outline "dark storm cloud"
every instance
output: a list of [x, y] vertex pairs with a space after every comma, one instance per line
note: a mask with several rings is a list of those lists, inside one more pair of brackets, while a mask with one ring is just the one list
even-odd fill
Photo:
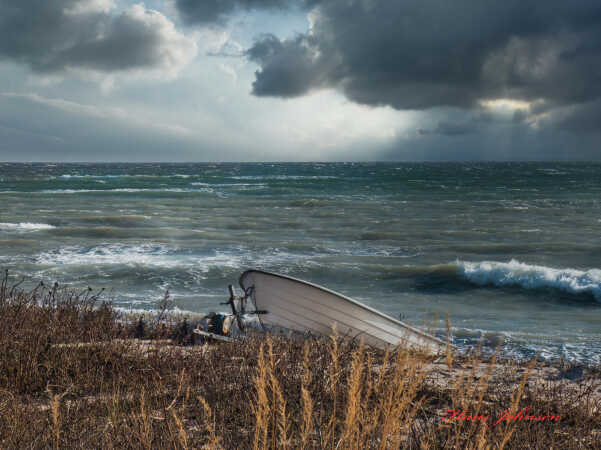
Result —
[[567, 108], [570, 109], [552, 120], [552, 126], [560, 130], [582, 133], [601, 133], [601, 100], [591, 102]]
[[111, 1], [73, 0], [1, 0], [0, 5], [0, 57], [23, 63], [40, 72], [54, 72], [69, 68], [84, 68], [108, 72], [135, 69], [172, 68], [182, 64], [195, 50], [194, 44], [176, 31], [171, 23], [159, 12], [146, 10], [142, 5], [136, 5], [117, 16], [108, 13]]
[[287, 97], [301, 95], [318, 88], [329, 87], [341, 90], [350, 100], [367, 105], [388, 105], [397, 109], [422, 109], [444, 106], [471, 107], [486, 98], [540, 99], [560, 105], [601, 97], [601, 4], [596, 0], [559, 1], [517, 0], [412, 0], [398, 1], [376, 0], [324, 0], [312, 13], [313, 29], [305, 35], [282, 41], [268, 35], [259, 39], [246, 54], [260, 66], [253, 87], [254, 95]]
[[293, 97], [301, 95], [307, 92], [312, 88], [327, 84], [322, 67], [317, 67], [313, 62], [314, 57], [310, 38], [306, 36], [300, 36], [293, 40], [281, 41], [273, 35], [264, 35], [247, 53], [250, 59], [263, 65], [273, 68], [263, 73], [253, 84], [253, 92], [257, 95], [276, 95], [282, 97]]
[[296, 7], [305, 8], [309, 8], [321, 1], [319, 0], [176, 0], [176, 6], [183, 21], [189, 24], [208, 24], [224, 22], [230, 14], [243, 10], [282, 10]]

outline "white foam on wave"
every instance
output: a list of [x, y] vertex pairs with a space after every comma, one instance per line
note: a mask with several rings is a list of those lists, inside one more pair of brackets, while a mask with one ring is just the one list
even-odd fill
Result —
[[168, 254], [174, 250], [169, 246], [161, 244], [101, 244], [90, 247], [68, 246], [59, 249], [39, 254], [36, 258], [36, 263], [44, 265], [86, 265], [109, 264], [140, 265], [156, 265], [164, 267], [174, 267], [179, 264], [178, 260]]
[[107, 243], [90, 247], [74, 246], [68, 246], [39, 254], [35, 259], [36, 263], [42, 265], [112, 265], [141, 266], [167, 268], [189, 268], [200, 273], [206, 273], [214, 267], [240, 268], [245, 258], [241, 255], [236, 255], [229, 252], [217, 252], [213, 255], [197, 255], [183, 254], [178, 247], [170, 245], [149, 243], [133, 244]]
[[[141, 174], [109, 174], [103, 175], [81, 174], [65, 174], [58, 177], [65, 180], [74, 179], [84, 179], [91, 178], [89, 179], [116, 178], [189, 178], [194, 175], [181, 174], [165, 175]], [[53, 180], [56, 177], [52, 177]]]
[[[158, 314], [165, 314], [165, 311], [154, 308], [146, 309], [122, 306], [113, 306], [113, 309], [125, 316], [142, 316], [155, 319]], [[185, 317], [195, 319], [200, 319], [206, 314], [185, 309], [181, 309], [176, 306], [166, 311], [167, 316], [176, 319]], [[226, 312], [220, 312], [223, 314], [229, 314]]]
[[213, 193], [215, 190], [208, 188], [195, 189], [181, 188], [115, 188], [113, 189], [50, 189], [38, 191], [39, 193], [46, 194], [67, 194], [90, 193], [117, 192], [129, 193], [148, 192], [164, 192], [187, 193], [201, 192], [208, 193]]
[[[570, 337], [575, 342], [569, 342], [561, 331], [546, 330], [542, 333], [535, 333], [511, 330], [495, 331], [472, 328], [461, 328], [451, 327], [451, 333], [452, 343], [458, 346], [459, 354], [465, 354], [476, 349], [482, 351], [483, 355], [491, 355], [497, 351], [498, 346], [502, 345], [502, 354], [510, 359], [518, 361], [528, 361], [535, 357], [539, 360], [550, 362], [561, 360], [576, 363], [594, 366], [601, 362], [601, 348], [595, 336], [586, 336]], [[445, 338], [445, 329], [440, 329], [434, 331], [438, 337]]]
[[519, 286], [526, 289], [554, 288], [572, 294], [592, 294], [597, 301], [601, 301], [601, 269], [582, 270], [570, 269], [559, 269], [522, 263], [513, 259], [507, 263], [491, 261], [475, 262], [457, 261], [458, 272], [463, 277], [471, 282], [480, 285], [511, 286]]
[[[89, 192], [96, 192], [96, 190], [84, 189], [79, 190], [71, 189], [46, 189], [48, 190], [43, 190], [39, 191], [40, 193], [45, 194], [71, 194]], [[97, 191], [102, 192], [102, 189]]]
[[151, 177], [151, 175], [132, 175], [128, 174], [116, 175], [100, 175], [82, 174], [84, 175], [78, 174], [64, 174], [58, 178], [65, 179], [84, 179], [89, 178], [93, 179], [100, 178], [144, 178]]
[[308, 266], [316, 263], [283, 250], [275, 249], [257, 254], [246, 249], [240, 248], [213, 251], [209, 254], [193, 254], [176, 246], [159, 243], [143, 243], [135, 244], [113, 243], [105, 243], [89, 247], [81, 246], [68, 246], [49, 251], [43, 252], [34, 257], [35, 263], [44, 266], [63, 266], [77, 268], [74, 266], [119, 266], [138, 267], [182, 270], [195, 279], [202, 279], [212, 270], [216, 269], [221, 270], [225, 269], [240, 270], [246, 267], [256, 267], [260, 268], [278, 266], [280, 272], [286, 272], [288, 268], [298, 265]]
[[268, 186], [267, 184], [263, 183], [218, 183], [212, 184], [201, 182], [193, 182], [189, 185], [195, 186], [218, 187], [246, 187], [244, 186], [261, 187]]
[[250, 176], [234, 176], [230, 177], [231, 179], [242, 180], [308, 180], [331, 179], [337, 179], [340, 177], [332, 176], [308, 175], [254, 175]]
[[55, 226], [43, 223], [38, 223], [23, 222], [19, 223], [0, 223], [0, 230], [9, 231], [17, 231], [21, 232], [36, 231], [48, 230], [57, 228]]

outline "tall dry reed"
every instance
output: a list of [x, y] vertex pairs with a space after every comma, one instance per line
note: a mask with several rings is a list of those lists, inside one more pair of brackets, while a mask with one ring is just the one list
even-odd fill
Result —
[[[377, 449], [407, 448], [416, 449], [601, 448], [599, 372], [592, 368], [573, 368], [585, 374], [579, 383], [554, 381], [571, 367], [543, 367], [534, 361], [530, 367], [493, 357], [484, 359], [478, 355], [458, 356], [448, 352], [436, 358], [398, 347], [380, 351], [339, 336], [334, 329], [331, 338], [261, 336], [230, 344], [175, 345], [189, 340], [185, 333], [190, 323], [146, 320], [123, 318], [93, 290], [73, 292], [58, 285], [38, 285], [26, 290], [5, 278], [0, 283], [0, 448], [87, 448], [326, 449], [362, 448]], [[478, 420], [442, 420], [448, 410], [461, 410], [477, 416], [498, 417], [509, 408], [514, 413], [528, 407], [535, 414], [554, 414], [562, 420], [542, 423], [507, 421], [488, 427]], [[554, 378], [540, 378], [551, 369]]]

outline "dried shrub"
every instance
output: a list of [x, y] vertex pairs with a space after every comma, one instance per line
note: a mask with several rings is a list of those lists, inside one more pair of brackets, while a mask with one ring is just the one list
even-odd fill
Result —
[[[146, 320], [141, 331], [138, 318], [124, 319], [94, 291], [74, 292], [57, 286], [40, 286], [28, 291], [10, 284], [6, 276], [0, 285], [0, 448], [233, 448], [347, 449], [430, 448], [601, 448], [599, 372], [593, 368], [582, 369], [583, 377], [577, 383], [552, 379], [572, 368], [547, 366], [532, 362], [530, 366], [473, 355], [461, 358], [448, 352], [437, 358], [398, 348], [379, 351], [339, 337], [334, 330], [330, 338], [306, 337], [302, 339], [279, 336], [252, 336], [242, 342], [183, 346], [190, 323], [168, 319]], [[532, 413], [560, 415], [559, 422], [503, 421], [494, 427], [478, 420], [441, 420], [449, 410], [467, 411], [470, 415], [498, 418], [509, 408], [514, 414], [527, 407]]]

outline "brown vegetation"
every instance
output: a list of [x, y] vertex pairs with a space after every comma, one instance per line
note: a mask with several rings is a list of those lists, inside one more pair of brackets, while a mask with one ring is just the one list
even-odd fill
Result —
[[[189, 323], [160, 320], [125, 322], [93, 292], [74, 293], [57, 286], [26, 291], [8, 285], [6, 278], [0, 285], [0, 448], [255, 448], [324, 449], [453, 448], [600, 448], [601, 424], [597, 371], [587, 369], [576, 383], [557, 378], [566, 367], [530, 366], [450, 355], [434, 358], [398, 348], [383, 352], [334, 336], [327, 338], [252, 337], [240, 343], [189, 346]], [[504, 421], [489, 427], [507, 408], [516, 412], [528, 406], [530, 414], [560, 416], [560, 421]], [[489, 416], [491, 420], [441, 420], [451, 410], [462, 410], [471, 416]]]

